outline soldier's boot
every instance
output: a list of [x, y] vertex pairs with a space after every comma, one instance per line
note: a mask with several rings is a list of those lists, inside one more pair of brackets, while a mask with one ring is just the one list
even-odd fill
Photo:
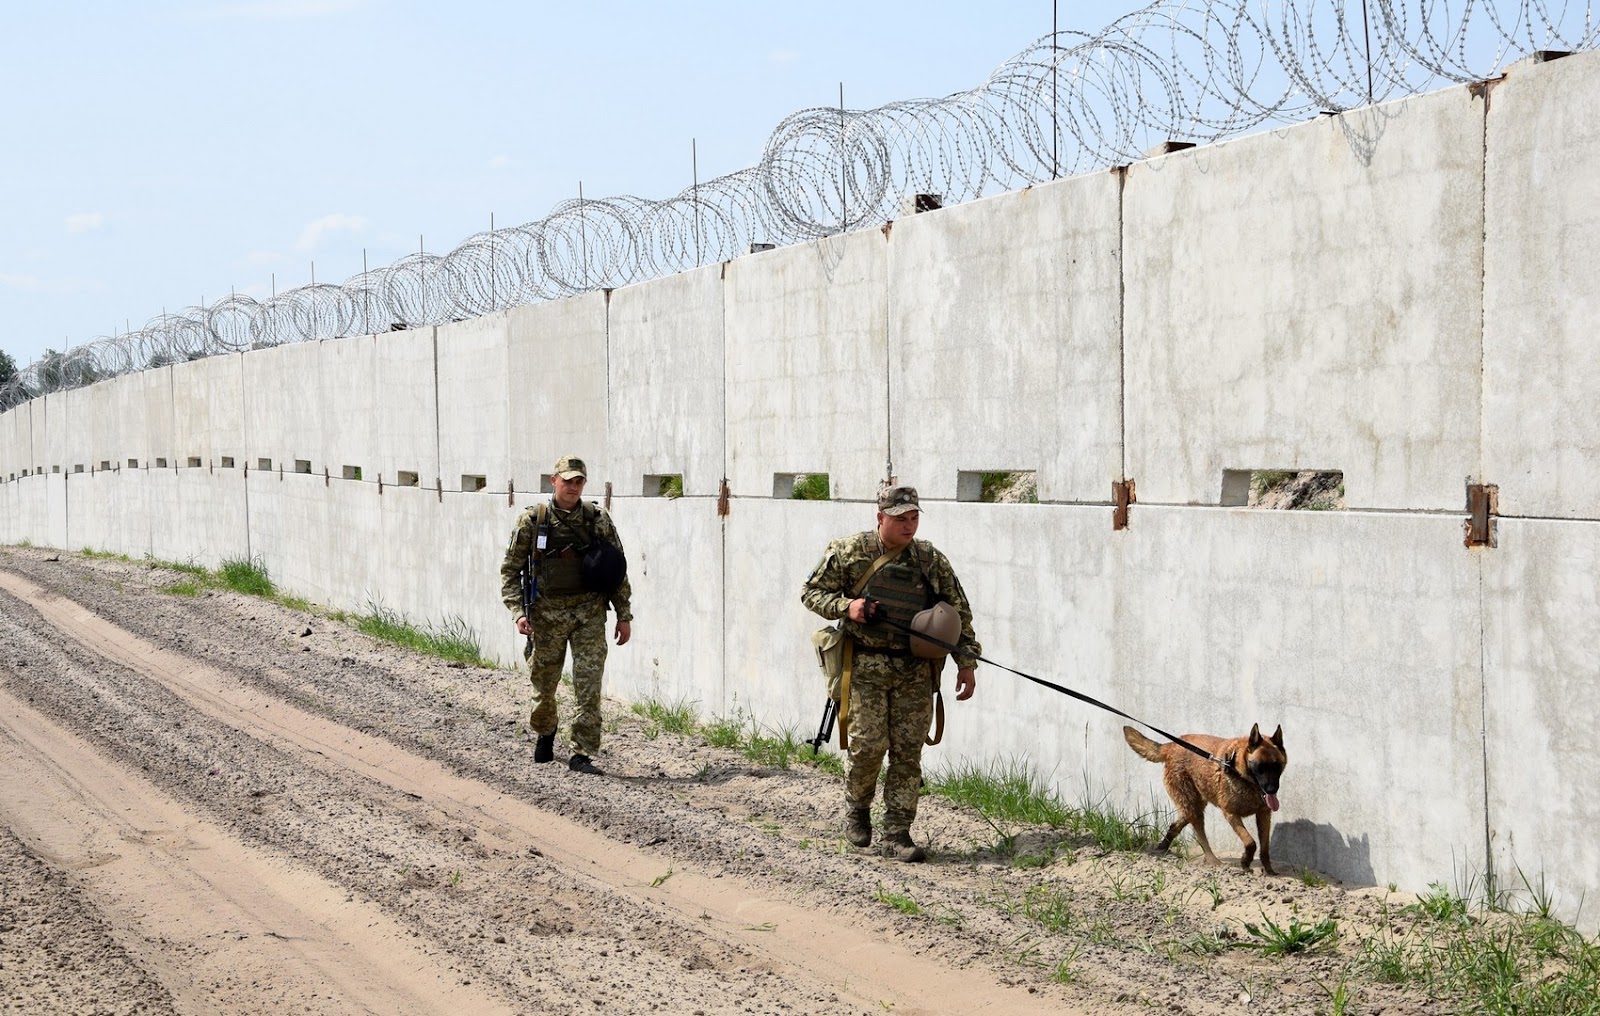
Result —
[[572, 755], [569, 761], [569, 769], [574, 772], [595, 775], [604, 775], [603, 771], [594, 765], [590, 757], [581, 753]]
[[844, 818], [844, 835], [848, 842], [857, 847], [866, 847], [871, 844], [872, 832], [868, 807], [860, 808], [847, 808]]
[[553, 751], [555, 736], [555, 732], [538, 735], [534, 755], [534, 763], [548, 763], [553, 761], [554, 755]]
[[913, 841], [908, 831], [886, 833], [883, 842], [885, 855], [899, 861], [912, 863], [925, 861], [926, 857], [924, 849]]

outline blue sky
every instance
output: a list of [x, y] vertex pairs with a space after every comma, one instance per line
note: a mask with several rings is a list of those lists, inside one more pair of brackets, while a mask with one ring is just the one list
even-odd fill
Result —
[[[419, 247], [441, 254], [475, 231], [539, 219], [583, 184], [586, 196], [670, 197], [691, 183], [691, 139], [695, 139], [701, 180], [755, 164], [770, 130], [791, 111], [836, 104], [840, 82], [853, 109], [965, 90], [1051, 28], [1051, 0], [1001, 3], [815, 0], [802, 4], [744, 2], [430, 3], [389, 0], [193, 0], [35, 4], [6, 3], [0, 58], [4, 158], [0, 160], [0, 344], [23, 367], [50, 348], [63, 349], [235, 291], [261, 297], [311, 281], [340, 282], [363, 268], [387, 263]], [[1059, 2], [1060, 27], [1094, 32], [1141, 2]]]

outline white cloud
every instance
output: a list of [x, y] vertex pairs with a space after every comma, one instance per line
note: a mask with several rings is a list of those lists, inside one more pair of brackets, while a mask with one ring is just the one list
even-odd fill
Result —
[[65, 226], [68, 234], [79, 234], [98, 229], [103, 223], [103, 215], [97, 212], [70, 214], [65, 220]]
[[366, 0], [253, 0], [249, 2], [231, 4], [204, 9], [200, 13], [201, 17], [224, 18], [286, 20], [320, 18], [334, 16], [366, 6]]
[[515, 161], [509, 155], [501, 154], [491, 158], [488, 163], [488, 168], [496, 170], [505, 169], [514, 165]]
[[767, 55], [768, 64], [779, 65], [786, 65], [796, 63], [801, 59], [800, 54], [796, 51], [784, 49], [771, 50]]
[[0, 286], [7, 288], [32, 291], [44, 289], [44, 284], [37, 276], [0, 273]]
[[341, 230], [358, 232], [366, 227], [366, 220], [361, 217], [338, 213], [334, 213], [315, 220], [304, 227], [296, 243], [296, 250], [305, 253], [313, 252], [327, 235]]

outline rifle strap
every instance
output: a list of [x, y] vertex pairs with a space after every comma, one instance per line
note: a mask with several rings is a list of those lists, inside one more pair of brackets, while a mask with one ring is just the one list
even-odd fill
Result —
[[[843, 669], [840, 700], [837, 721], [841, 751], [848, 751], [849, 694], [853, 665], [853, 652], [854, 640], [846, 636], [844, 642]], [[874, 574], [899, 554], [898, 550], [890, 551], [886, 550], [870, 564], [867, 570], [855, 584], [852, 590], [852, 599], [859, 597]]]
[[837, 724], [839, 732], [839, 742], [841, 751], [848, 752], [848, 728], [850, 693], [853, 664], [853, 640], [845, 637], [843, 648], [843, 665], [840, 698], [837, 715]]

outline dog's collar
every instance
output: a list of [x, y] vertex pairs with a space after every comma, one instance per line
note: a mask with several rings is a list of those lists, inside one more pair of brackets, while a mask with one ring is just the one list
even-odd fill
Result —
[[1211, 757], [1228, 772], [1236, 778], [1247, 781], [1253, 785], [1258, 792], [1265, 798], [1265, 791], [1261, 789], [1260, 784], [1247, 768], [1242, 772], [1236, 768], [1238, 753], [1234, 752], [1225, 757], [1213, 756]]

